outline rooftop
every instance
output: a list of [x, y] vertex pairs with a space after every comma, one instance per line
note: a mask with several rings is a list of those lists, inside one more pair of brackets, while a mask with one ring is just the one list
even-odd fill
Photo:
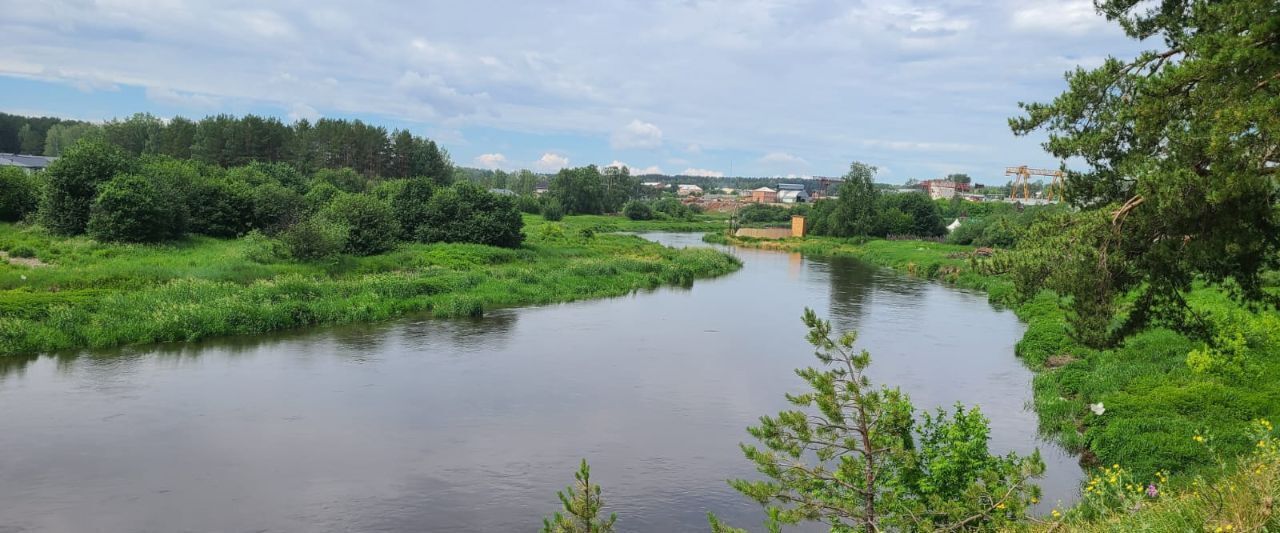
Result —
[[43, 169], [57, 158], [51, 157], [5, 153], [0, 153], [0, 166], [16, 166], [29, 169]]

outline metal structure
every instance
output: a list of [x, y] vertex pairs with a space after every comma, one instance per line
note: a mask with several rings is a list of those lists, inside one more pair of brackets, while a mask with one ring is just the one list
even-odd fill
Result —
[[1010, 188], [1010, 200], [1018, 199], [1019, 184], [1022, 190], [1021, 200], [1030, 200], [1029, 183], [1031, 176], [1041, 176], [1052, 177], [1052, 181], [1046, 189], [1046, 199], [1053, 202], [1055, 191], [1061, 196], [1062, 182], [1065, 173], [1060, 170], [1036, 169], [1024, 165], [1015, 167], [1006, 167], [1004, 175], [1009, 176], [1016, 176]]

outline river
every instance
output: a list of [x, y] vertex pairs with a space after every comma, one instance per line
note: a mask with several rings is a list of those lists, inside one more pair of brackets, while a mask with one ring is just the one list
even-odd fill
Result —
[[[977, 403], [991, 420], [993, 452], [1042, 450], [1048, 470], [1041, 484], [1047, 503], [1072, 500], [1082, 474], [1074, 458], [1036, 436], [1036, 415], [1028, 409], [1032, 375], [1012, 354], [1024, 328], [1009, 311], [993, 309], [982, 295], [905, 277], [852, 260], [807, 258], [777, 252], [731, 249], [744, 263], [742, 270], [724, 277], [612, 299], [495, 311], [477, 320], [404, 319], [382, 324], [339, 327], [190, 344], [1, 360], [0, 378], [0, 532], [533, 531], [557, 506], [556, 491], [569, 484], [580, 458], [587, 458], [622, 531], [706, 531], [707, 510], [736, 525], [757, 529], [763, 515], [758, 506], [731, 490], [723, 480], [755, 474], [737, 447], [758, 417], [786, 407], [783, 393], [803, 390], [793, 368], [815, 364], [799, 314], [808, 305], [841, 329], [858, 329], [860, 346], [872, 352], [871, 379], [904, 388], [919, 408]], [[675, 246], [703, 245], [696, 234], [646, 234], [649, 238]]]

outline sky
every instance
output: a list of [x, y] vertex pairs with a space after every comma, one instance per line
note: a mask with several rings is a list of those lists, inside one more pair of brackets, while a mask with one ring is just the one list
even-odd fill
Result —
[[1040, 148], [1044, 136], [1014, 137], [1006, 124], [1020, 101], [1047, 101], [1063, 91], [1066, 70], [1099, 65], [1106, 56], [1130, 57], [1143, 48], [1095, 12], [1090, 0], [795, 1], [785, 0], [712, 0], [362, 1], [0, 0], [0, 111], [101, 121], [138, 112], [196, 118], [218, 113], [271, 115], [283, 119], [354, 118], [435, 138], [460, 166], [552, 172], [564, 166], [627, 164], [634, 173], [769, 176], [839, 176], [856, 160], [878, 166], [877, 181], [894, 183], [964, 172], [981, 182], [1002, 183], [1005, 165], [1056, 167], [1060, 163]]

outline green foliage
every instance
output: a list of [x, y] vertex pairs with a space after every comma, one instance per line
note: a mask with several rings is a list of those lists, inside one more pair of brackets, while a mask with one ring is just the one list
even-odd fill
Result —
[[291, 255], [290, 249], [282, 241], [272, 238], [257, 230], [252, 230], [243, 237], [244, 247], [243, 257], [252, 262], [265, 264], [275, 262], [287, 258]]
[[429, 203], [436, 191], [436, 183], [429, 179], [419, 177], [407, 180], [391, 199], [391, 205], [401, 229], [403, 238], [407, 240], [411, 240], [425, 229], [430, 218]]
[[838, 191], [838, 197], [833, 204], [829, 217], [823, 224], [824, 234], [842, 237], [863, 236], [874, 234], [877, 224], [877, 210], [879, 193], [875, 190], [873, 179], [877, 168], [860, 162], [853, 162]]
[[357, 193], [364, 192], [367, 186], [367, 180], [353, 169], [344, 167], [335, 169], [321, 169], [315, 173], [313, 180], [321, 183], [325, 183], [330, 185], [341, 191], [349, 193]]
[[318, 215], [332, 223], [344, 226], [348, 229], [347, 238], [343, 248], [345, 252], [360, 256], [379, 254], [393, 249], [397, 244], [401, 230], [389, 205], [368, 194], [340, 194]]
[[688, 206], [676, 198], [666, 197], [654, 201], [651, 206], [655, 213], [661, 213], [660, 217], [664, 217], [673, 220], [684, 220], [686, 221], [694, 219], [694, 213]]
[[1044, 466], [1037, 453], [1029, 457], [989, 455], [987, 421], [976, 409], [970, 410], [957, 406], [954, 414], [925, 415], [921, 427], [915, 427], [914, 408], [898, 388], [874, 388], [864, 372], [870, 363], [869, 353], [852, 351], [857, 338], [851, 331], [834, 340], [829, 323], [806, 308], [804, 321], [809, 330], [808, 338], [826, 369], [805, 368], [796, 372], [813, 391], [787, 397], [800, 410], [784, 411], [773, 417], [761, 417], [761, 425], [748, 429], [766, 448], [742, 444], [744, 453], [767, 479], [759, 481], [731, 480], [732, 487], [768, 508], [771, 526], [821, 520], [834, 531], [923, 530], [990, 530], [1025, 520], [1027, 510], [1039, 496], [1038, 489], [1026, 481], [1043, 473]]
[[737, 214], [738, 223], [745, 225], [763, 223], [776, 223], [789, 222], [792, 213], [789, 209], [763, 204], [757, 204], [753, 203], [745, 205], [738, 209]]
[[1102, 317], [1077, 331], [1091, 334], [1114, 314], [1118, 300], [1137, 290], [1121, 334], [1153, 322], [1164, 322], [1182, 330], [1205, 334], [1195, 320], [1185, 320], [1185, 298], [1196, 280], [1230, 284], [1233, 294], [1248, 301], [1273, 300], [1262, 288], [1263, 272], [1280, 266], [1280, 194], [1275, 177], [1280, 124], [1274, 111], [1280, 107], [1280, 86], [1275, 77], [1275, 65], [1280, 63], [1279, 32], [1273, 0], [1242, 0], [1189, 3], [1177, 0], [1146, 3], [1129, 0], [1098, 1], [1098, 10], [1121, 26], [1130, 37], [1161, 49], [1146, 51], [1131, 60], [1110, 58], [1093, 70], [1077, 69], [1067, 75], [1067, 90], [1050, 103], [1022, 104], [1026, 114], [1009, 122], [1019, 136], [1043, 129], [1049, 136], [1045, 148], [1058, 158], [1088, 160], [1088, 170], [1068, 172], [1065, 195], [1074, 205], [1091, 210], [1076, 221], [1081, 230], [1051, 229], [1072, 234], [1073, 238], [1055, 240], [1052, 253], [1037, 253], [1027, 261], [1050, 260], [1047, 264], [1027, 266], [1032, 271], [1066, 269], [1066, 274], [1047, 276], [1044, 286], [1074, 297], [1076, 314]]
[[622, 210], [622, 214], [627, 218], [631, 220], [649, 220], [653, 218], [653, 212], [648, 203], [638, 200], [633, 200], [626, 203]]
[[[882, 196], [880, 208], [882, 220], [886, 221], [885, 225], [877, 232], [881, 235], [908, 235], [920, 237], [934, 237], [943, 235], [947, 232], [938, 207], [925, 193], [901, 193]], [[902, 223], [894, 223], [893, 219], [901, 217]]]
[[10, 222], [19, 221], [36, 210], [39, 203], [41, 188], [37, 177], [31, 175], [19, 168], [10, 166], [2, 166], [0, 170], [0, 221]]
[[565, 210], [559, 200], [555, 197], [549, 197], [543, 201], [541, 209], [541, 214], [543, 218], [549, 221], [558, 221], [562, 220], [565, 214]]
[[280, 238], [289, 256], [300, 261], [320, 261], [332, 259], [340, 254], [346, 245], [350, 231], [347, 226], [322, 217], [316, 216], [295, 224], [284, 231]]
[[522, 194], [516, 197], [517, 208], [523, 213], [530, 214], [540, 214], [542, 210], [542, 204], [539, 200], [539, 198], [531, 194]]
[[422, 242], [450, 242], [483, 244], [506, 247], [518, 247], [523, 240], [522, 230], [524, 222], [511, 197], [492, 194], [475, 184], [467, 182], [460, 182], [436, 193], [427, 204], [426, 218], [415, 237]]
[[189, 228], [192, 232], [217, 237], [233, 237], [242, 235], [253, 228], [255, 217], [255, 200], [254, 189], [246, 182], [228, 180], [221, 176], [213, 176], [204, 178], [192, 185], [187, 195], [188, 220]]
[[90, 235], [99, 240], [125, 242], [157, 242], [179, 237], [183, 231], [181, 212], [183, 206], [179, 203], [177, 194], [166, 190], [146, 177], [133, 174], [121, 174], [98, 187], [99, 193], [92, 205], [87, 228]]
[[618, 516], [613, 512], [606, 518], [601, 517], [603, 503], [600, 486], [591, 484], [589, 466], [583, 458], [579, 471], [575, 473], [575, 485], [567, 487], [565, 491], [557, 493], [564, 511], [556, 511], [552, 517], [544, 519], [542, 533], [611, 533]]
[[583, 167], [561, 169], [549, 184], [549, 192], [563, 207], [566, 214], [599, 214], [604, 212], [604, 186], [603, 179], [597, 167], [593, 165]]
[[88, 223], [91, 205], [98, 192], [97, 187], [120, 173], [126, 173], [133, 170], [135, 164], [124, 152], [110, 144], [97, 140], [78, 143], [69, 149], [42, 172], [46, 182], [40, 206], [40, 222], [51, 231], [63, 235], [77, 235], [83, 233]]
[[253, 213], [252, 226], [269, 235], [276, 235], [299, 221], [305, 216], [307, 210], [306, 199], [295, 190], [286, 187], [275, 181], [270, 181], [254, 187], [251, 192], [252, 198]]
[[640, 196], [640, 181], [631, 176], [629, 168], [612, 166], [604, 168], [601, 172], [602, 191], [601, 204], [603, 212], [610, 213], [617, 213], [631, 199]]

